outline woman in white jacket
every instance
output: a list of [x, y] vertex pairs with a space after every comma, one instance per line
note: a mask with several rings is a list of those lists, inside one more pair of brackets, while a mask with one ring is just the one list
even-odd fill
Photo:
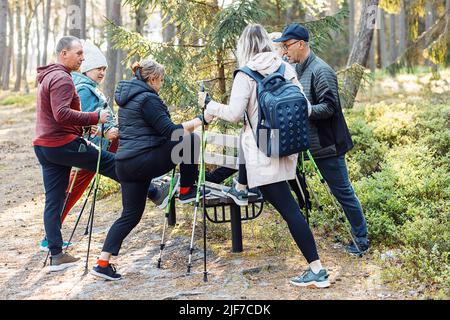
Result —
[[[255, 139], [255, 134], [251, 129], [257, 127], [258, 116], [257, 85], [255, 81], [243, 72], [238, 72], [234, 80], [229, 105], [225, 105], [211, 100], [207, 105], [206, 113], [211, 116], [217, 117], [230, 122], [239, 122], [247, 113], [246, 120], [251, 122], [251, 126], [246, 123], [242, 135], [242, 149], [245, 160], [249, 188], [259, 187], [264, 196], [265, 200], [272, 204], [287, 223], [294, 240], [309, 264], [309, 268], [302, 275], [292, 278], [290, 282], [294, 285], [301, 286], [313, 286], [321, 288], [329, 287], [328, 274], [321, 264], [314, 239], [310, 229], [300, 211], [299, 205], [293, 197], [287, 181], [295, 179], [296, 168], [298, 155], [293, 155], [281, 158], [266, 157], [258, 148]], [[237, 55], [240, 68], [245, 66], [265, 76], [278, 70], [282, 63], [286, 65], [285, 77], [300, 87], [295, 71], [291, 66], [283, 61], [275, 51], [271, 41], [265, 29], [260, 25], [248, 25], [242, 33], [237, 46]]]

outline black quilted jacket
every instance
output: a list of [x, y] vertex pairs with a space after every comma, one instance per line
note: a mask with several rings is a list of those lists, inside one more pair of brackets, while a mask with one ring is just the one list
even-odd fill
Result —
[[335, 71], [326, 63], [311, 51], [310, 55], [304, 63], [295, 66], [299, 80], [303, 87], [306, 96], [312, 104], [312, 112], [310, 118], [310, 133], [311, 151], [314, 158], [325, 158], [344, 154], [354, 146], [346, 123], [343, 115], [339, 97], [337, 79]]

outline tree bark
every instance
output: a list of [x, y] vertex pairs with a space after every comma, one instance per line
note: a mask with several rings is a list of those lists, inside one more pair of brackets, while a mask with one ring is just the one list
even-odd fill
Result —
[[396, 27], [395, 25], [396, 15], [392, 14], [391, 13], [389, 19], [390, 17], [389, 34], [389, 41], [390, 59], [390, 63], [393, 63], [396, 59], [398, 54], [397, 50], [396, 35]]
[[145, 7], [141, 5], [135, 11], [135, 24], [136, 32], [140, 34], [140, 35], [144, 35], [144, 30], [145, 24], [147, 20], [146, 12]]
[[[105, 85], [105, 94], [110, 102], [111, 108], [114, 103], [114, 96], [116, 80], [117, 78], [119, 58], [119, 51], [113, 48], [112, 35], [108, 33], [107, 38], [107, 59], [109, 67], [106, 74]], [[121, 0], [105, 0], [106, 4], [106, 10], [107, 18], [113, 22], [117, 25], [121, 25]]]
[[[36, 38], [37, 60], [36, 67], [39, 67], [41, 62], [41, 40], [40, 42], [41, 35], [39, 15], [39, 11], [37, 7], [36, 9], [35, 21], [36, 31]], [[41, 1], [41, 3], [46, 3], [43, 1]]]
[[77, 37], [81, 39], [86, 39], [86, 0], [69, 0], [67, 10], [68, 25], [67, 26], [69, 35]]
[[[364, 3], [359, 25], [359, 29], [347, 63], [347, 68], [349, 68], [356, 64], [366, 67], [367, 65], [371, 43], [373, 38], [373, 32], [376, 26], [376, 17], [378, 5], [378, 0], [366, 0]], [[344, 107], [352, 108], [362, 80], [363, 74], [353, 75], [347, 73], [344, 78], [344, 86], [349, 92], [351, 96], [344, 104]]]
[[406, 49], [407, 34], [405, 10], [404, 2], [402, 1], [400, 9], [400, 13], [398, 16], [399, 39], [399, 48], [397, 56], [398, 55], [402, 55]]
[[380, 24], [379, 35], [380, 59], [381, 64], [381, 68], [384, 69], [388, 64], [387, 57], [388, 57], [387, 53], [386, 42], [386, 38], [385, 17], [385, 13], [383, 9], [379, 9], [379, 14]]
[[171, 43], [174, 39], [176, 35], [176, 28], [174, 24], [170, 22], [170, 17], [166, 16], [165, 16], [162, 21], [163, 25], [162, 36], [164, 44], [165, 43]]
[[23, 48], [23, 40], [22, 31], [21, 16], [22, 12], [21, 11], [21, 4], [19, 0], [15, 0], [16, 6], [16, 24], [17, 42], [18, 47], [17, 54], [16, 80], [15, 83], [14, 90], [12, 90], [16, 92], [20, 91], [21, 86], [22, 74]]
[[0, 0], [0, 84], [2, 77], [4, 68], [4, 64], [7, 62], [2, 58], [5, 56], [7, 49], [7, 35], [6, 31], [7, 27], [7, 21], [8, 1], [6, 0]]
[[51, 0], [47, 0], [46, 3], [44, 21], [44, 44], [42, 58], [42, 65], [46, 65], [47, 63], [48, 50], [49, 30], [50, 21], [51, 7]]
[[4, 68], [2, 88], [4, 90], [9, 90], [10, 81], [10, 77], [12, 61], [14, 49], [14, 19], [13, 10], [12, 8], [8, 6], [9, 37], [8, 42], [8, 48], [5, 57], [4, 64]]
[[348, 1], [349, 9], [349, 47], [351, 48], [353, 46], [355, 34], [355, 2], [354, 0], [350, 0]]

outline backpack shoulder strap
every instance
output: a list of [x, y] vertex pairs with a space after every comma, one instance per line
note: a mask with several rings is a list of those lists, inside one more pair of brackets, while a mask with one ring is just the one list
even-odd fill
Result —
[[284, 62], [282, 62], [280, 68], [275, 72], [279, 73], [284, 76], [285, 74], [286, 66]]
[[244, 68], [237, 69], [234, 73], [234, 78], [236, 77], [237, 73], [242, 72], [250, 77], [255, 80], [258, 84], [262, 82], [264, 80], [264, 76], [263, 76], [258, 72], [254, 71], [247, 67], [242, 67]]

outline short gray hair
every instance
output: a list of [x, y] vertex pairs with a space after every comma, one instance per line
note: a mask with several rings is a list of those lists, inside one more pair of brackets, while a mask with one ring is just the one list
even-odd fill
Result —
[[270, 38], [267, 32], [264, 27], [259, 24], [249, 24], [244, 30], [238, 42], [237, 47], [237, 57], [240, 68], [241, 67], [245, 66], [256, 54], [264, 52], [274, 52], [274, 47]]
[[58, 42], [55, 49], [55, 53], [58, 55], [64, 50], [70, 50], [72, 47], [73, 42], [79, 42], [81, 45], [81, 41], [79, 38], [72, 36], [63, 36]]

